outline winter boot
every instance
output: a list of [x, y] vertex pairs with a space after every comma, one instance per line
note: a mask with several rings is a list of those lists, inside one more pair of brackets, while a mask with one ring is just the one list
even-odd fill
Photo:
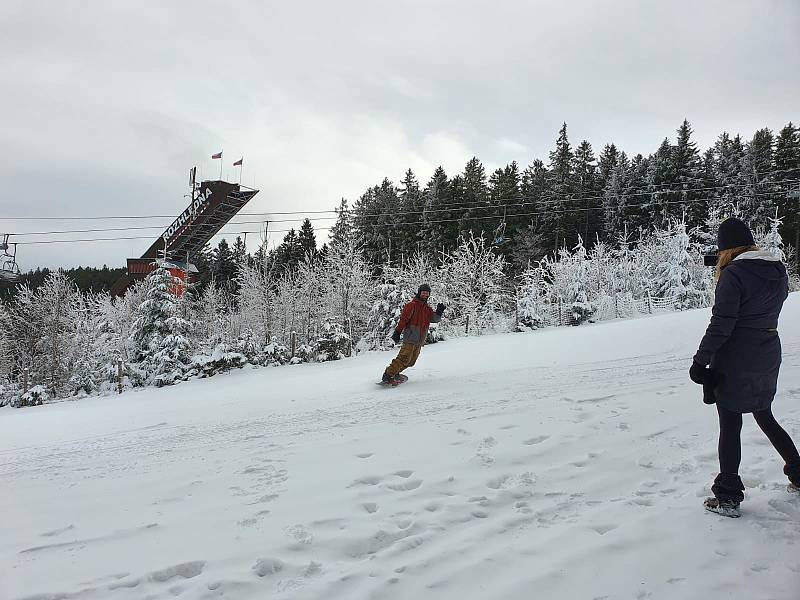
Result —
[[800, 460], [792, 460], [784, 466], [784, 472], [787, 476], [790, 482], [789, 491], [793, 493], [800, 493]]
[[726, 473], [720, 473], [715, 479], [712, 489], [714, 496], [721, 501], [725, 502], [728, 501], [735, 503], [737, 505], [744, 500], [744, 495], [743, 490], [745, 489], [740, 477], [738, 475]]
[[740, 517], [739, 505], [744, 498], [744, 486], [739, 476], [735, 474], [723, 473], [719, 473], [712, 486], [712, 491], [715, 497], [707, 498], [704, 502], [704, 506], [707, 510], [727, 517], [736, 518]]
[[704, 502], [704, 506], [706, 510], [731, 518], [739, 518], [741, 514], [739, 509], [740, 503], [732, 500], [722, 500], [716, 497], [709, 497]]
[[382, 383], [389, 385], [393, 385], [394, 383], [394, 376], [389, 374], [388, 372], [384, 372], [382, 378]]
[[793, 494], [800, 495], [800, 486], [797, 486], [792, 483], [788, 483], [787, 491], [791, 494]]

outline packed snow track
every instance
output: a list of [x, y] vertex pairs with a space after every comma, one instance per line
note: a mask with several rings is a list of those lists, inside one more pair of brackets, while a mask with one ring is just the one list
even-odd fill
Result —
[[[688, 366], [709, 318], [708, 310], [570, 328], [452, 340], [426, 347], [407, 384], [390, 390], [374, 385], [391, 356], [381, 352], [333, 363], [246, 370], [165, 388], [25, 409], [0, 408], [0, 598], [12, 600], [101, 599], [447, 599], [606, 598], [796, 600], [800, 594], [800, 498], [788, 496], [780, 459], [749, 417], [744, 421], [742, 477], [748, 489], [740, 520], [724, 519], [701, 509], [716, 471], [716, 411], [701, 402], [701, 390], [687, 379]], [[797, 441], [800, 437], [800, 294], [788, 300], [780, 323], [785, 357], [774, 412]]]

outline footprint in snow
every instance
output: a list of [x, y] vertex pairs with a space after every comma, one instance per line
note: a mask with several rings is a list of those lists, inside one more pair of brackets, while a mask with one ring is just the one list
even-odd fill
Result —
[[370, 475], [368, 476], [364, 476], [353, 481], [348, 487], [368, 486], [372, 486], [376, 485], [381, 482], [383, 478], [379, 476], [375, 475]]
[[163, 583], [178, 577], [185, 579], [189, 579], [199, 576], [203, 571], [206, 565], [205, 561], [193, 561], [172, 566], [159, 570], [151, 572], [148, 577], [149, 580], [154, 582]]
[[286, 528], [284, 531], [287, 536], [293, 540], [293, 543], [289, 546], [293, 549], [298, 550], [311, 545], [313, 541], [313, 534], [310, 532], [302, 525], [297, 524]]
[[550, 435], [541, 435], [528, 439], [523, 442], [524, 445], [536, 445], [541, 443], [550, 438]]
[[276, 574], [283, 570], [284, 565], [281, 560], [274, 558], [265, 558], [263, 559], [258, 559], [256, 563], [252, 566], [252, 571], [260, 578]]
[[419, 479], [414, 479], [412, 480], [408, 480], [400, 483], [394, 484], [389, 484], [385, 486], [394, 491], [409, 491], [414, 490], [418, 488], [422, 485], [423, 481]]

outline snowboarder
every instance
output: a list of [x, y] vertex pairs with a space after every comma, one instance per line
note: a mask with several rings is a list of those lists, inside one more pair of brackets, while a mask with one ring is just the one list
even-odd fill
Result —
[[395, 344], [399, 343], [402, 334], [403, 342], [398, 355], [385, 370], [382, 379], [382, 383], [396, 385], [405, 380], [405, 376], [400, 375], [402, 371], [414, 365], [418, 358], [422, 347], [425, 343], [430, 323], [439, 323], [446, 307], [443, 303], [438, 304], [435, 311], [427, 304], [432, 289], [427, 283], [423, 283], [419, 288], [414, 298], [403, 307], [399, 321], [391, 337]]
[[771, 411], [781, 362], [781, 345], [777, 329], [779, 313], [788, 294], [787, 271], [780, 258], [758, 248], [750, 230], [744, 222], [731, 218], [721, 224], [718, 235], [717, 283], [711, 321], [696, 353], [689, 374], [692, 381], [704, 386], [704, 400], [708, 403], [716, 402], [719, 417], [720, 433], [718, 446], [720, 471], [712, 486], [714, 496], [705, 500], [706, 509], [726, 516], [739, 517], [739, 503], [744, 499], [744, 486], [738, 474], [741, 457], [741, 443], [742, 413], [752, 413], [756, 422], [785, 461], [784, 472], [789, 480], [789, 492], [800, 493], [800, 455], [789, 434], [778, 424]]

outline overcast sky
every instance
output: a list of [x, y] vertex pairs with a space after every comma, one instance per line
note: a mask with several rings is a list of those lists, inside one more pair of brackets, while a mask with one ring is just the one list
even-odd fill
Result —
[[[188, 168], [196, 164], [206, 178], [218, 176], [219, 163], [209, 156], [222, 148], [226, 177], [235, 178], [232, 162], [244, 155], [243, 183], [262, 190], [245, 210], [253, 212], [331, 210], [342, 196], [354, 201], [366, 188], [387, 176], [396, 182], [410, 166], [424, 184], [439, 163], [452, 176], [475, 154], [491, 169], [516, 159], [523, 167], [537, 157], [546, 159], [562, 121], [567, 121], [572, 144], [588, 138], [597, 152], [610, 141], [630, 153], [650, 153], [688, 117], [700, 148], [706, 148], [723, 129], [748, 136], [763, 125], [776, 129], [800, 116], [800, 1], [643, 1], [528, 2], [410, 1], [269, 2], [240, 0], [233, 2], [1, 1], [0, 6], [0, 143], [5, 155], [0, 164], [0, 233], [168, 224], [169, 219], [143, 221], [8, 221], [9, 216], [176, 215], [184, 208]], [[18, 246], [20, 266], [123, 265], [127, 256], [140, 256], [151, 240]], [[65, 235], [61, 238], [159, 235], [154, 230]], [[257, 225], [233, 225], [229, 231], [257, 230]]]

